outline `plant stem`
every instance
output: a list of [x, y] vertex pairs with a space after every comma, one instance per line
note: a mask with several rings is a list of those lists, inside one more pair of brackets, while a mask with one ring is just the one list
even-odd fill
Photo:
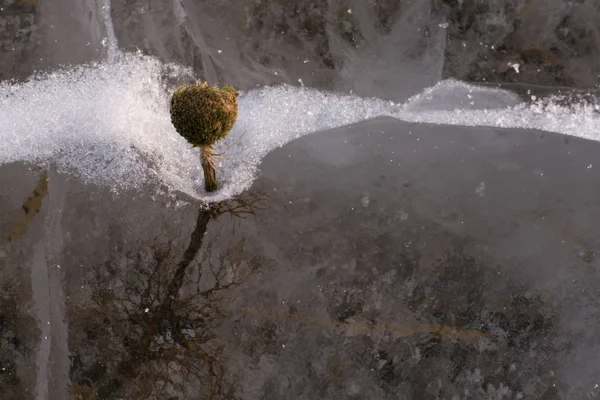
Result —
[[216, 170], [214, 165], [215, 157], [213, 146], [209, 145], [201, 147], [200, 153], [201, 161], [204, 173], [205, 187], [206, 192], [213, 192], [217, 190], [217, 186]]

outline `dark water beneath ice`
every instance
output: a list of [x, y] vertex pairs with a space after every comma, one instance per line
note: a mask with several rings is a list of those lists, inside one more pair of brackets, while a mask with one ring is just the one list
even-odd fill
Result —
[[[0, 119], [0, 385], [4, 398], [13, 399], [575, 399], [600, 397], [598, 374], [598, 228], [598, 119], [596, 44], [580, 32], [594, 32], [595, 2], [557, 3], [534, 12], [536, 2], [395, 2], [278, 2], [144, 1], [59, 4], [0, 0]], [[168, 97], [176, 83], [197, 78], [241, 87], [240, 118], [226, 145], [236, 143], [218, 168], [222, 189], [211, 197], [203, 192], [198, 154], [175, 133], [168, 118]], [[44, 70], [34, 79], [25, 79], [35, 68]]]

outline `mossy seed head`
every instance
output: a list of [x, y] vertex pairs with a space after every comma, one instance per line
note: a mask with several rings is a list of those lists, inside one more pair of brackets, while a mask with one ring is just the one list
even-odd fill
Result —
[[227, 87], [219, 88], [215, 86], [210, 86], [206, 83], [179, 87], [172, 96], [170, 110], [172, 122], [177, 132], [193, 145], [199, 147], [212, 145], [219, 140], [225, 138], [236, 122], [238, 111], [237, 97], [238, 93], [233, 87]]

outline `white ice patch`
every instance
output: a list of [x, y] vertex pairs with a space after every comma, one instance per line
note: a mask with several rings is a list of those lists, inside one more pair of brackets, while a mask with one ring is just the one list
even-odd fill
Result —
[[451, 111], [457, 109], [487, 109], [504, 108], [517, 105], [522, 103], [522, 99], [515, 93], [501, 89], [477, 86], [452, 79], [448, 79], [437, 84], [410, 98], [405, 104], [404, 111], [416, 112], [421, 111], [446, 110]]
[[[530, 103], [522, 103], [512, 106], [502, 108], [470, 109], [458, 109], [413, 111], [407, 106], [393, 116], [408, 122], [419, 122], [452, 125], [471, 126], [484, 126], [504, 128], [536, 129], [596, 140], [600, 140], [600, 114], [598, 110], [598, 105], [589, 103], [572, 104], [566, 105], [561, 103], [556, 99], [551, 98]], [[492, 101], [491, 97], [485, 101]]]
[[[172, 186], [180, 185], [171, 175], [185, 172], [184, 163], [198, 164], [185, 141], [172, 129], [167, 108], [168, 100], [167, 91], [162, 84], [162, 76], [167, 70], [155, 59], [131, 55], [120, 57], [118, 61], [81, 67], [39, 76], [23, 84], [0, 83], [0, 164], [20, 161], [44, 165], [54, 164], [59, 168], [78, 174], [83, 180], [111, 186], [116, 189], [134, 187], [144, 183], [155, 174], [159, 174], [162, 180], [173, 181]], [[149, 161], [157, 165], [150, 168]]]
[[[172, 190], [210, 201], [228, 198], [248, 188], [255, 178], [258, 165], [264, 156], [274, 149], [306, 134], [350, 124], [378, 116], [391, 116], [405, 121], [472, 126], [533, 128], [599, 140], [600, 118], [596, 108], [584, 105], [567, 107], [552, 103], [520, 104], [515, 94], [497, 89], [483, 88], [455, 81], [444, 81], [416, 96], [403, 105], [381, 100], [321, 92], [313, 89], [284, 86], [263, 88], [242, 95], [239, 100], [239, 115], [237, 123], [222, 147], [234, 142], [245, 133], [241, 141], [231, 148], [218, 167], [219, 178], [223, 186], [216, 194], [209, 195], [203, 191], [202, 173], [198, 152], [178, 135], [171, 124], [168, 107], [172, 88], [163, 84], [165, 74], [175, 75], [189, 73], [182, 68], [162, 64], [154, 58], [131, 54], [114, 57], [112, 61], [42, 75], [20, 84], [0, 83], [0, 165], [12, 162], [24, 162], [42, 165], [53, 165], [78, 176], [85, 181], [108, 186], [115, 189], [140, 188], [149, 182], [161, 184]], [[476, 109], [457, 100], [464, 98], [485, 105], [486, 109]]]

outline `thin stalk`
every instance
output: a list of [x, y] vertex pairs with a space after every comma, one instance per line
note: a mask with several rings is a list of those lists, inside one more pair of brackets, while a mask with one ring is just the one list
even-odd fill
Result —
[[215, 155], [213, 147], [211, 145], [200, 147], [200, 156], [203, 169], [204, 173], [205, 187], [206, 192], [212, 192], [216, 191], [218, 186], [217, 182], [215, 164]]

